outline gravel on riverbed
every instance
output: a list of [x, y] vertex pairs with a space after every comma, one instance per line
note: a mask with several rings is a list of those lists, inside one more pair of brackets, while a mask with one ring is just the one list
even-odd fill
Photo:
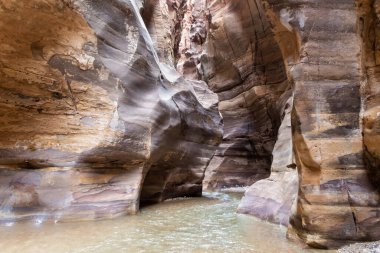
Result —
[[337, 252], [342, 253], [380, 253], [380, 240], [379, 242], [365, 243], [358, 243], [346, 246], [338, 250], [340, 251]]

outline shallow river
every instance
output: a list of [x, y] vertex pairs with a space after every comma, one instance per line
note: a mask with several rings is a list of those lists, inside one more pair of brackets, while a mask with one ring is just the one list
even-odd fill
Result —
[[149, 252], [216, 252], [247, 253], [251, 252], [268, 253], [328, 252], [322, 251], [301, 249], [298, 245], [290, 242], [285, 239], [286, 228], [260, 221], [250, 216], [236, 214], [235, 211], [241, 197], [241, 194], [205, 193], [203, 198], [178, 199], [143, 208], [139, 215], [117, 218], [119, 219], [92, 222], [31, 224], [31, 223], [16, 224], [9, 227], [0, 227], [0, 253], [7, 253], [62, 253], [113, 253], [126, 252], [130, 253]]

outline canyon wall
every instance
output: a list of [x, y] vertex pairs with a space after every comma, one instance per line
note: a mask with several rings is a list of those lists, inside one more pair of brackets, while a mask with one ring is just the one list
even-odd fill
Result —
[[63, 220], [104, 218], [137, 212], [140, 204], [149, 204], [180, 196], [201, 196], [202, 189], [215, 190], [237, 186], [250, 186], [237, 211], [289, 226], [289, 237], [300, 240], [313, 247], [329, 248], [352, 242], [380, 239], [380, 165], [379, 132], [380, 0], [223, 0], [109, 0], [44, 0], [16, 1], [0, 0], [0, 221], [9, 223], [25, 219], [40, 221], [46, 219]]
[[204, 171], [221, 139], [221, 119], [216, 106], [218, 102], [206, 85], [199, 84], [196, 89], [169, 65], [161, 63], [140, 14], [142, 3], [131, 1], [82, 1], [34, 0], [30, 1], [0, 1], [0, 158], [0, 222], [11, 222], [24, 219], [40, 221], [46, 219], [62, 220], [106, 218], [138, 211], [140, 202], [152, 203], [179, 196], [201, 196]]
[[255, 183], [246, 190], [245, 194], [240, 203], [237, 210], [238, 213], [249, 214], [270, 222], [288, 226], [293, 204], [297, 197], [298, 187], [298, 176], [294, 159], [292, 141], [291, 118], [291, 113], [293, 106], [293, 97], [288, 95], [288, 99], [284, 101], [282, 123], [278, 132], [278, 137], [273, 152], [273, 159], [270, 177], [259, 181]]
[[361, 37], [363, 41], [362, 58], [362, 66], [366, 79], [366, 84], [363, 89], [363, 128], [363, 139], [364, 157], [365, 163], [368, 167], [369, 171], [369, 177], [373, 186], [380, 192], [380, 151], [379, 147], [380, 135], [380, 122], [379, 118], [380, 114], [380, 89], [379, 85], [380, 71], [380, 1], [376, 0], [377, 1], [361, 1], [359, 10], [360, 20]]
[[[370, 174], [379, 169], [368, 165], [367, 160], [375, 161], [377, 156], [372, 144], [367, 141], [366, 135], [374, 134], [376, 127], [372, 124], [373, 129], [368, 130], [373, 113], [368, 105], [368, 90], [367, 68], [364, 62], [366, 58], [364, 49], [368, 39], [363, 30], [369, 29], [365, 23], [372, 10], [371, 2], [357, 1], [288, 1], [268, 0], [271, 9], [267, 14], [272, 17], [274, 30], [278, 27], [285, 27], [298, 34], [300, 41], [299, 62], [288, 62], [289, 74], [293, 81], [294, 103], [292, 115], [293, 140], [295, 159], [299, 176], [299, 186], [295, 212], [290, 219], [289, 237], [300, 238], [310, 246], [323, 248], [332, 247], [358, 240], [374, 240], [380, 238], [379, 193], [376, 189], [379, 179]], [[363, 13], [363, 7], [367, 3], [368, 11]], [[364, 111], [364, 121], [361, 120]], [[363, 159], [365, 152], [367, 159]]]
[[[240, 212], [252, 214], [261, 218], [286, 225], [290, 220], [289, 237], [300, 238], [310, 246], [323, 248], [336, 247], [353, 241], [379, 239], [379, 155], [377, 142], [378, 130], [377, 81], [378, 21], [379, 1], [353, 1], [258, 0], [254, 1], [187, 1], [187, 8], [182, 20], [182, 33], [178, 48], [177, 69], [188, 79], [203, 79], [219, 97], [219, 108], [224, 120], [223, 140], [206, 171], [204, 187], [210, 189], [219, 189], [224, 187], [248, 185], [268, 176], [272, 162], [272, 176], [253, 184], [248, 190], [239, 208]], [[283, 96], [290, 91], [295, 103], [286, 116], [282, 115]], [[291, 207], [294, 199], [294, 212], [291, 216]], [[280, 131], [275, 145], [276, 140], [279, 127]]]
[[257, 181], [269, 176], [272, 158], [272, 152], [281, 120], [281, 98], [290, 88], [282, 55], [281, 50], [274, 36], [262, 5], [252, 1], [186, 1], [186, 10], [183, 15], [181, 35], [178, 44], [177, 68], [188, 80], [197, 78], [205, 81], [208, 85], [219, 97], [219, 110], [224, 119], [223, 140], [207, 169], [203, 185], [205, 189], [221, 189], [227, 187], [248, 186]]

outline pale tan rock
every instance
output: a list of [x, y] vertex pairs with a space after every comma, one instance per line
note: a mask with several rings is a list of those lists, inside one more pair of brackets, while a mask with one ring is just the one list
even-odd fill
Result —
[[[69, 220], [107, 218], [137, 212], [140, 202], [156, 202], [178, 196], [201, 196], [204, 170], [221, 139], [221, 119], [215, 106], [202, 106], [192, 85], [186, 81], [170, 66], [162, 64], [160, 60], [171, 59], [165, 55], [158, 56], [140, 13], [143, 3], [139, 1], [82, 1], [34, 0], [30, 1], [0, 1], [0, 202], [0, 222], [28, 219], [39, 219]], [[217, 100], [210, 99], [209, 104], [218, 104]], [[207, 93], [207, 87], [202, 86], [203, 93]], [[155, 37], [155, 41], [161, 42], [161, 38]], [[163, 26], [156, 29], [167, 29]]]
[[289, 91], [283, 98], [286, 102], [283, 107], [283, 119], [278, 134], [277, 140], [273, 150], [273, 160], [271, 170], [271, 174], [269, 178], [258, 181], [248, 188], [238, 207], [237, 212], [255, 216], [267, 221], [287, 226], [288, 225], [292, 206], [297, 197], [298, 187], [298, 174], [293, 159], [292, 133], [291, 128], [291, 115], [293, 100]]
[[379, 192], [375, 190], [369, 179], [370, 168], [363, 160], [363, 145], [366, 141], [362, 134], [363, 92], [366, 81], [365, 69], [362, 61], [364, 57], [362, 43], [369, 38], [361, 33], [369, 27], [361, 13], [364, 6], [358, 1], [288, 1], [268, 0], [269, 15], [274, 26], [287, 27], [290, 31], [298, 34], [299, 40], [292, 48], [299, 48], [299, 62], [288, 59], [289, 76], [294, 80], [294, 108], [292, 114], [293, 142], [296, 161], [299, 174], [299, 191], [296, 210], [291, 219], [290, 236], [300, 238], [310, 246], [323, 248], [334, 247], [357, 240], [374, 240], [379, 238]]

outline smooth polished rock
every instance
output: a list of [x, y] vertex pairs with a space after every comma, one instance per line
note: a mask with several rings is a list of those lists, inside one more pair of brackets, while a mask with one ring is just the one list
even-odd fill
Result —
[[[171, 66], [162, 64], [155, 50], [153, 42], [140, 14], [143, 2], [137, 1], [83, 1], [34, 0], [30, 1], [1, 1], [0, 8], [0, 123], [0, 221], [31, 219], [68, 220], [104, 218], [138, 212], [140, 201], [157, 202], [173, 197], [201, 195], [204, 171], [221, 139], [221, 119], [216, 106], [202, 106], [192, 85], [181, 77]], [[207, 87], [202, 86], [201, 101], [207, 92]], [[211, 105], [219, 102], [210, 100]]]
[[269, 176], [272, 158], [272, 153], [281, 121], [280, 109], [277, 105], [282, 95], [290, 89], [281, 50], [270, 27], [269, 21], [266, 17], [263, 6], [256, 4], [254, 0], [244, 1], [198, 1], [190, 0], [185, 4], [186, 9], [181, 22], [183, 29], [179, 43], [177, 69], [188, 79], [200, 79], [205, 81], [208, 85], [219, 97], [219, 110], [223, 118], [223, 140], [208, 167], [203, 184], [205, 189], [216, 190], [228, 187], [248, 186], [257, 181]]
[[293, 103], [293, 99], [290, 92], [283, 97], [283, 119], [278, 133], [278, 137], [273, 152], [273, 159], [270, 177], [259, 181], [255, 183], [247, 189], [238, 207], [237, 212], [251, 215], [270, 222], [288, 226], [293, 204], [297, 197], [298, 189], [298, 175], [294, 161], [292, 141], [291, 118], [291, 114]]

